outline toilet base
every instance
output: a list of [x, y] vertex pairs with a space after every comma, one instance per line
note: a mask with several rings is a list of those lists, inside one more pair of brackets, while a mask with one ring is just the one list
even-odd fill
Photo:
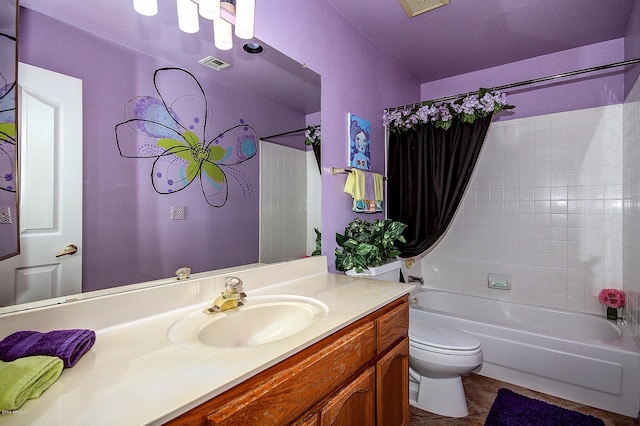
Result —
[[410, 405], [425, 411], [445, 416], [458, 418], [465, 417], [469, 414], [461, 378], [460, 376], [452, 378], [441, 378], [435, 379], [423, 376], [420, 376], [420, 384], [410, 379]]

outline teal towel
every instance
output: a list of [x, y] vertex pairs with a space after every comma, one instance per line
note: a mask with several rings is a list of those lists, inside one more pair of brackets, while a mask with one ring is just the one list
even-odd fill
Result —
[[64, 366], [63, 362], [60, 358], [48, 356], [32, 356], [18, 359], [11, 362], [6, 362], [0, 361], [0, 410], [15, 410], [19, 408], [29, 399], [37, 398], [59, 378]]

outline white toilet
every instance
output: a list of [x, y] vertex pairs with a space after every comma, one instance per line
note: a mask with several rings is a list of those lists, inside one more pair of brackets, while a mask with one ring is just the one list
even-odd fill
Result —
[[464, 417], [468, 415], [468, 411], [461, 376], [481, 366], [483, 359], [480, 341], [474, 336], [457, 329], [438, 324], [428, 323], [410, 316], [409, 335], [409, 344], [410, 404], [420, 409], [445, 416], [452, 417]]

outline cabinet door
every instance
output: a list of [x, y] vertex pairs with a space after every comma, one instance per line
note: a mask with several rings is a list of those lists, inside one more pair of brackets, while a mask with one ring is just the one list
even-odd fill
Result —
[[405, 338], [392, 349], [382, 358], [376, 363], [376, 400], [377, 422], [378, 426], [400, 426], [409, 424], [409, 382], [408, 377], [409, 355], [409, 349], [408, 338]]
[[320, 414], [319, 412], [315, 412], [307, 416], [302, 420], [295, 422], [294, 423], [295, 426], [320, 426]]
[[375, 375], [374, 368], [372, 367], [364, 372], [354, 381], [340, 391], [325, 404], [321, 411], [321, 426], [373, 426], [375, 423]]

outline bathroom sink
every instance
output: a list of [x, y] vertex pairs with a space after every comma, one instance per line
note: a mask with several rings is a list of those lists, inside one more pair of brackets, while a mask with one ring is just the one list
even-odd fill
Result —
[[270, 296], [248, 296], [244, 301], [244, 306], [210, 315], [204, 313], [200, 310], [193, 312], [176, 322], [169, 330], [169, 340], [178, 345], [191, 348], [235, 348], [261, 345], [281, 340], [294, 335], [306, 329], [328, 313], [328, 308], [324, 303], [309, 297], [290, 295], [272, 295]]

